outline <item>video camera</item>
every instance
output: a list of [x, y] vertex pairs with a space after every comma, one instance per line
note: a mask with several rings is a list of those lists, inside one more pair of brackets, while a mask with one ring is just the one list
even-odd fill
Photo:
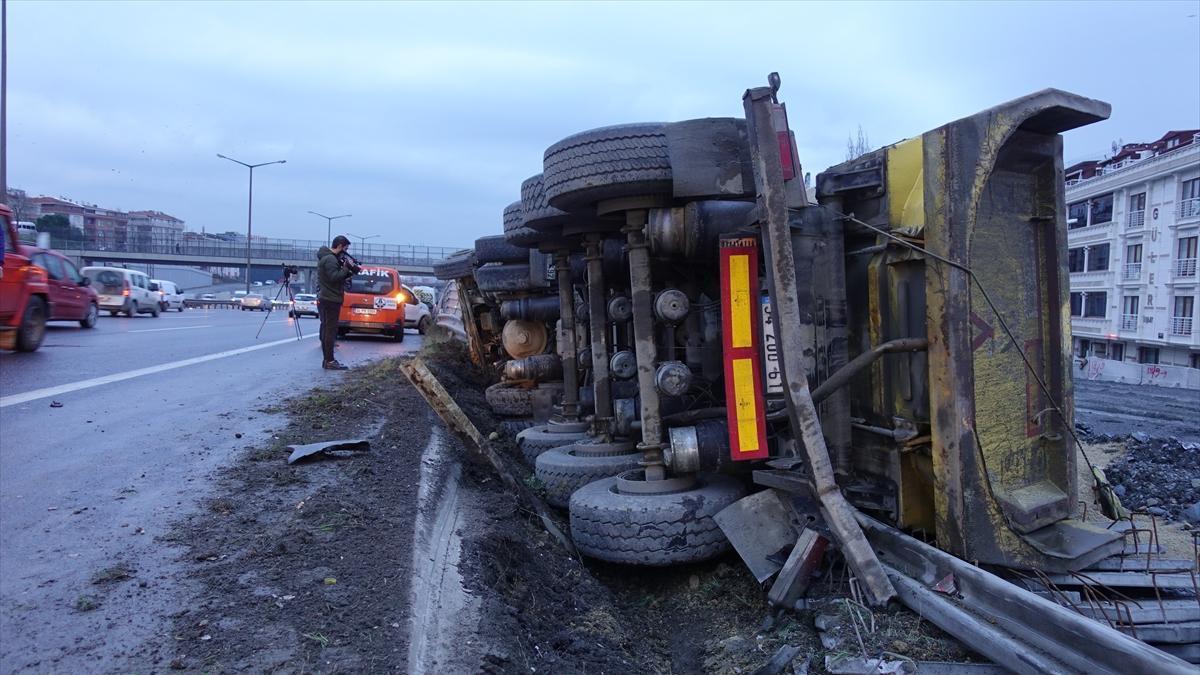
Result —
[[354, 274], [358, 274], [361, 270], [361, 266], [357, 260], [347, 252], [343, 251], [340, 255], [340, 262], [351, 270]]
[[286, 263], [281, 263], [282, 269], [283, 278], [286, 282], [293, 275], [299, 275], [299, 271], [298, 266], [294, 265], [290, 265]]

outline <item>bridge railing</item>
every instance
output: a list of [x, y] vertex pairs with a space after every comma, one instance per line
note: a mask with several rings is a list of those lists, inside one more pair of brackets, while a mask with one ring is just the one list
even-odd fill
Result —
[[[237, 260], [244, 261], [247, 253], [246, 242], [213, 238], [163, 239], [148, 238], [117, 242], [102, 240], [74, 240], [51, 236], [51, 248], [64, 251], [101, 251], [106, 252], [229, 258], [233, 265]], [[407, 264], [428, 265], [443, 260], [460, 248], [417, 245], [367, 244], [351, 243], [351, 254], [362, 263], [389, 265]], [[263, 238], [251, 240], [250, 253], [251, 258], [284, 261], [315, 260], [316, 251], [325, 243], [320, 241]]]

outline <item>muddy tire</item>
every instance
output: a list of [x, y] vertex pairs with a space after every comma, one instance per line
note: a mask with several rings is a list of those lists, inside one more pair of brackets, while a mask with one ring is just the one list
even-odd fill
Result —
[[567, 445], [587, 437], [585, 432], [570, 433], [550, 432], [547, 425], [541, 424], [530, 428], [518, 434], [516, 441], [526, 462], [530, 467], [534, 467], [537, 457], [541, 454], [549, 450]]
[[446, 281], [454, 280], [471, 276], [476, 263], [475, 258], [475, 251], [473, 249], [460, 251], [443, 260], [432, 265], [435, 278]]
[[46, 303], [41, 297], [32, 296], [28, 298], [17, 333], [15, 346], [18, 352], [32, 352], [37, 350], [44, 340], [48, 315]]
[[531, 390], [503, 382], [488, 387], [485, 391], [485, 398], [494, 413], [499, 415], [520, 416], [532, 416]]
[[429, 329], [432, 324], [430, 317], [427, 316], [420, 319], [417, 326], [417, 330], [420, 335], [426, 335]]
[[586, 485], [595, 481], [615, 476], [627, 470], [636, 469], [643, 453], [637, 451], [606, 455], [581, 454], [577, 452], [574, 445], [568, 445], [543, 452], [537, 457], [535, 475], [544, 483], [546, 494], [546, 501], [552, 505], [561, 508], [567, 507], [573, 493]]
[[485, 292], [516, 292], [533, 289], [534, 285], [531, 280], [529, 263], [523, 264], [490, 264], [482, 266], [475, 270], [475, 278], [478, 288]]
[[701, 561], [717, 556], [729, 549], [729, 543], [713, 518], [715, 514], [744, 495], [744, 489], [740, 481], [729, 476], [702, 474], [696, 489], [658, 496], [617, 493], [615, 477], [592, 482], [576, 491], [569, 501], [571, 533], [580, 552], [592, 558], [633, 565], [662, 566]]
[[549, 147], [544, 154], [544, 186], [548, 203], [557, 208], [567, 210], [586, 207], [607, 199], [646, 196], [672, 196], [672, 174], [666, 134], [667, 125], [661, 122], [612, 126], [590, 130], [568, 137]]
[[489, 263], [506, 263], [513, 262], [517, 263], [528, 262], [529, 258], [529, 252], [528, 248], [516, 246], [506, 241], [504, 235], [494, 235], [479, 238], [475, 242], [475, 256], [477, 261], [482, 264]]
[[527, 248], [535, 248], [543, 236], [535, 230], [524, 225], [522, 209], [522, 203], [518, 201], [510, 204], [503, 210], [504, 239], [511, 245]]

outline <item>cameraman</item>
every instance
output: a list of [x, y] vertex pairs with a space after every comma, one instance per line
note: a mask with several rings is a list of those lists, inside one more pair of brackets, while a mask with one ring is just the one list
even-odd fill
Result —
[[333, 239], [331, 246], [322, 246], [317, 253], [319, 290], [318, 302], [320, 333], [324, 369], [345, 370], [346, 366], [334, 359], [334, 347], [337, 336], [339, 315], [344, 298], [344, 288], [346, 281], [359, 272], [360, 268], [352, 259], [345, 255], [350, 245], [349, 241], [344, 235], [339, 235]]

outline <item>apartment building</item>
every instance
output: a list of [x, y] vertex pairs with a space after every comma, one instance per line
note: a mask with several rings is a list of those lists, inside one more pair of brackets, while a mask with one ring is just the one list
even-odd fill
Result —
[[1200, 388], [1200, 323], [1196, 322], [1199, 301], [1197, 264], [1200, 229], [1200, 130], [1171, 131], [1155, 142], [1126, 144], [1108, 160], [1082, 162], [1066, 169], [1071, 315], [1074, 353], [1085, 377]]

